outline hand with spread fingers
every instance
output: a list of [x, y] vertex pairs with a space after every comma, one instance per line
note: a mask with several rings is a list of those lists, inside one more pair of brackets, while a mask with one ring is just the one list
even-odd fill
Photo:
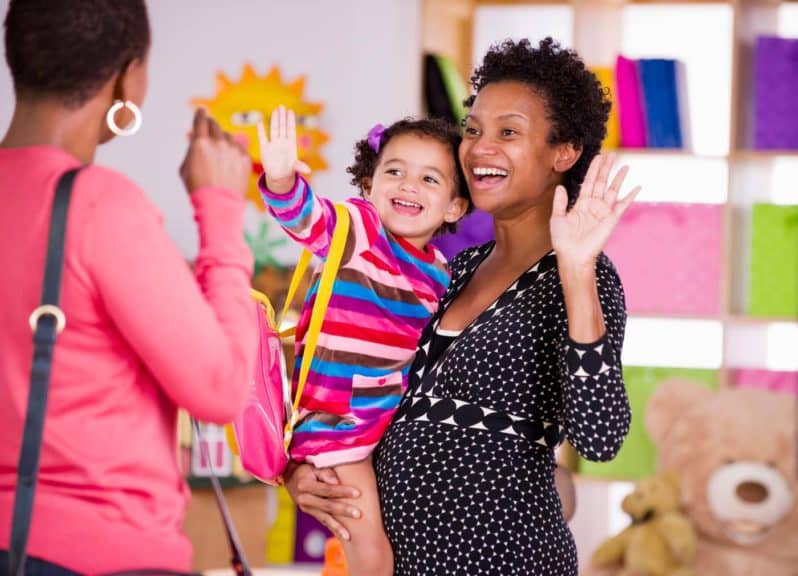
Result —
[[267, 186], [271, 191], [280, 194], [289, 192], [293, 188], [296, 173], [309, 174], [311, 170], [306, 164], [298, 159], [296, 135], [296, 126], [295, 113], [284, 106], [280, 106], [272, 112], [270, 120], [270, 133], [267, 137], [263, 123], [258, 123], [258, 132], [261, 160], [264, 170]]
[[625, 165], [618, 171], [608, 187], [609, 176], [615, 161], [614, 155], [601, 155], [595, 156], [591, 163], [582, 185], [577, 199], [571, 209], [567, 211], [567, 194], [564, 186], [558, 186], [555, 195], [550, 227], [552, 245], [558, 257], [558, 261], [573, 268], [592, 268], [615, 227], [640, 190], [638, 185], [622, 198], [618, 199], [619, 192], [629, 168]]
[[180, 169], [180, 175], [189, 193], [203, 187], [219, 187], [231, 190], [243, 195], [247, 189], [251, 167], [251, 163], [246, 148], [230, 134], [223, 131], [216, 121], [209, 117], [204, 109], [199, 109], [195, 112], [192, 130], [189, 136], [189, 147]]

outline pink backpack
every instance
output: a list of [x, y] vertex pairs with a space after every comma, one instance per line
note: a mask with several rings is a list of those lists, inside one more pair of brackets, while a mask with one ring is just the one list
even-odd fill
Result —
[[290, 379], [287, 374], [282, 339], [294, 335], [294, 328], [279, 330], [280, 325], [309, 263], [312, 254], [304, 250], [294, 273], [279, 322], [275, 322], [274, 309], [267, 296], [253, 289], [250, 294], [258, 302], [259, 348], [256, 360], [255, 372], [244, 408], [232, 422], [230, 444], [234, 452], [239, 455], [244, 469], [262, 481], [274, 485], [281, 485], [289, 457], [288, 450], [298, 415], [298, 406], [315, 350], [317, 340], [343, 253], [349, 226], [349, 214], [344, 206], [335, 205], [337, 221], [319, 283], [318, 293], [313, 307], [305, 341], [305, 351], [297, 387], [292, 399]]

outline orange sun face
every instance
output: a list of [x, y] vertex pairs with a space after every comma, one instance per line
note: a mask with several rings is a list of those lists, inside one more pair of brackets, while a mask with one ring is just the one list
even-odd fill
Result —
[[257, 76], [251, 65], [246, 64], [239, 82], [233, 82], [222, 73], [217, 73], [217, 92], [213, 99], [196, 98], [192, 102], [192, 106], [205, 108], [224, 130], [234, 134], [241, 134], [247, 137], [249, 154], [252, 159], [253, 169], [247, 196], [260, 210], [264, 209], [257, 186], [257, 179], [262, 171], [257, 136], [257, 124], [262, 121], [268, 132], [270, 115], [281, 103], [296, 113], [298, 157], [314, 171], [327, 169], [328, 165], [320, 152], [320, 147], [329, 140], [328, 135], [317, 128], [319, 115], [323, 108], [323, 104], [303, 101], [305, 77], [301, 77], [290, 83], [283, 83], [279, 69], [275, 66], [264, 76]]

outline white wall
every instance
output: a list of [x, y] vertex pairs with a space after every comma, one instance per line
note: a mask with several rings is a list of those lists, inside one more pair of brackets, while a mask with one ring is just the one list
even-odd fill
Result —
[[[153, 38], [150, 60], [150, 89], [143, 109], [144, 123], [140, 132], [131, 138], [118, 138], [100, 149], [96, 162], [118, 168], [139, 183], [164, 214], [166, 228], [188, 258], [196, 253], [196, 233], [189, 202], [177, 176], [192, 113], [190, 99], [215, 96], [215, 71], [220, 70], [233, 80], [239, 79], [244, 62], [250, 61], [261, 75], [277, 64], [285, 81], [306, 75], [305, 98], [326, 103], [319, 125], [332, 139], [321, 149], [331, 168], [314, 176], [314, 187], [326, 196], [339, 199], [356, 193], [349, 185], [345, 169], [352, 157], [352, 146], [376, 121], [386, 123], [402, 116], [419, 113], [421, 104], [421, 0], [148, 0]], [[3, 49], [0, 45], [0, 133], [4, 133], [13, 110], [13, 92]], [[4, 17], [9, 0], [0, 0], [0, 11]]]

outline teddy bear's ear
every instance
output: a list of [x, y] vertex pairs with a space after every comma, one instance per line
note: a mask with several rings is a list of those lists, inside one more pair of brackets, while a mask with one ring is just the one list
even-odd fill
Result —
[[703, 403], [711, 398], [712, 392], [704, 386], [693, 381], [673, 378], [662, 381], [650, 398], [646, 406], [645, 421], [646, 427], [650, 435], [658, 445], [674, 422], [692, 407]]

